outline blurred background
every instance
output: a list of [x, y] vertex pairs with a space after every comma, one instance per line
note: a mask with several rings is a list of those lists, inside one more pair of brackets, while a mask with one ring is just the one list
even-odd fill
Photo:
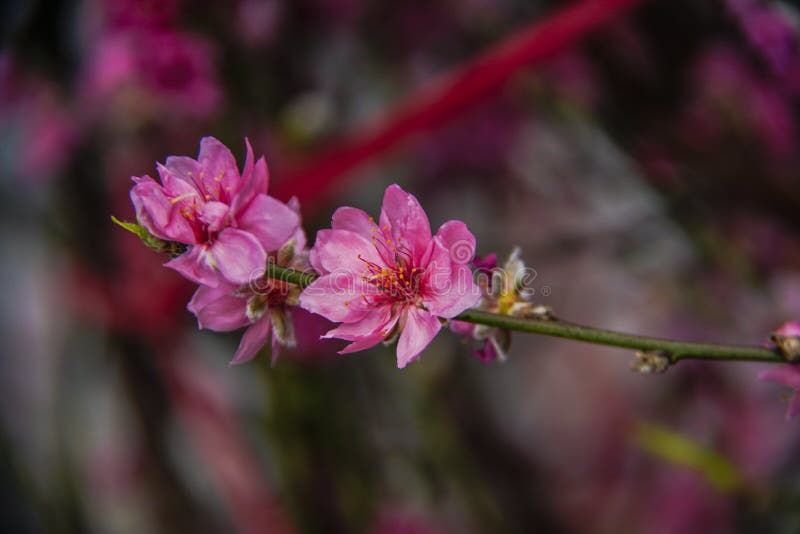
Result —
[[406, 371], [396, 370], [393, 347], [338, 357], [339, 341], [316, 341], [329, 326], [318, 318], [296, 313], [299, 344], [270, 368], [268, 354], [246, 365], [228, 367], [239, 336], [200, 332], [185, 306], [193, 289], [133, 236], [110, 224], [111, 213], [131, 221], [130, 176], [149, 174], [170, 154], [195, 156], [201, 136], [216, 135], [243, 161], [245, 135], [270, 164], [272, 194], [283, 200], [299, 195], [310, 239], [340, 204], [378, 213], [383, 188], [394, 181], [420, 198], [435, 227], [448, 218], [464, 219], [478, 238], [478, 253], [504, 256], [517, 244], [536, 273], [535, 301], [576, 322], [657, 336], [757, 344], [783, 321], [800, 318], [800, 131], [800, 17], [790, 2], [746, 0], [453, 0], [385, 2], [358, 0], [164, 0], [6, 1], [0, 4], [0, 314], [0, 531], [17, 533], [328, 532], [413, 533], [488, 532], [800, 532], [799, 425], [785, 421], [784, 388], [755, 378], [764, 365], [686, 362], [657, 377], [633, 374], [630, 352], [532, 335], [515, 335], [509, 361], [481, 363], [457, 337], [445, 331]]

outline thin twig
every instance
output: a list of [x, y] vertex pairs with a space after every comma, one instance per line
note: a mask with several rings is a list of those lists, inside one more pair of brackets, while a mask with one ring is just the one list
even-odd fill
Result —
[[[472, 309], [464, 312], [453, 319], [467, 322], [518, 331], [571, 339], [590, 343], [620, 347], [649, 352], [660, 352], [673, 363], [686, 359], [748, 361], [779, 363], [786, 363], [786, 359], [777, 350], [755, 346], [686, 342], [660, 338], [643, 336], [579, 325], [556, 319], [540, 319], [516, 317]], [[288, 269], [270, 264], [267, 269], [266, 276], [305, 288], [319, 277], [314, 272], [304, 272]]]

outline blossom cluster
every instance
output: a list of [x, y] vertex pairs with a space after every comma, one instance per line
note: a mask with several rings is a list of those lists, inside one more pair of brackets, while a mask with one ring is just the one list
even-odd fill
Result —
[[[255, 162], [251, 146], [246, 140], [246, 158], [241, 173], [230, 150], [213, 137], [202, 138], [197, 159], [173, 155], [157, 166], [159, 182], [149, 176], [133, 177], [132, 199], [144, 241], [157, 249], [174, 251], [173, 258], [164, 265], [199, 285], [187, 307], [196, 317], [199, 327], [223, 332], [247, 327], [232, 363], [250, 361], [271, 338], [273, 360], [280, 346], [294, 346], [295, 334], [289, 309], [296, 305], [340, 324], [323, 336], [350, 342], [340, 353], [360, 351], [378, 344], [397, 341], [397, 364], [401, 369], [417, 357], [448, 321], [479, 302], [513, 308], [514, 292], [507, 287], [501, 291], [476, 282], [473, 271], [476, 241], [464, 222], [450, 219], [433, 234], [427, 215], [416, 198], [394, 184], [385, 190], [381, 212], [377, 220], [356, 207], [340, 207], [333, 215], [331, 228], [318, 231], [315, 244], [308, 251], [296, 198], [284, 203], [268, 195], [269, 173], [263, 156]], [[305, 289], [267, 276], [269, 264], [317, 273], [318, 278]], [[498, 331], [472, 330], [453, 320], [452, 329], [480, 341], [489, 340], [497, 347]]]

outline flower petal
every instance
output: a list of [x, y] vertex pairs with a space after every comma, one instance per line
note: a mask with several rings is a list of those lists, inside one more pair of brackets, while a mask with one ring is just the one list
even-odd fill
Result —
[[800, 321], [793, 321], [783, 324], [781, 327], [774, 331], [774, 333], [782, 336], [791, 337], [795, 337], [800, 336]]
[[243, 173], [240, 188], [233, 197], [232, 206], [234, 213], [238, 213], [247, 208], [256, 196], [262, 194], [267, 195], [269, 176], [266, 162], [262, 156], [252, 169], [250, 173]]
[[397, 364], [398, 368], [403, 368], [417, 357], [426, 346], [430, 343], [441, 328], [441, 324], [437, 317], [417, 307], [408, 307], [405, 313], [405, 323], [398, 342], [397, 349]]
[[351, 207], [340, 207], [334, 213], [332, 219], [332, 229], [337, 230], [348, 230], [368, 239], [372, 238], [373, 234], [377, 232], [378, 228], [375, 222], [362, 210]]
[[235, 330], [250, 324], [245, 312], [247, 303], [246, 299], [235, 294], [236, 287], [226, 284], [221, 284], [215, 288], [200, 286], [192, 297], [186, 308], [195, 315], [198, 321], [198, 328], [224, 332]]
[[427, 262], [421, 265], [425, 271], [420, 286], [420, 290], [424, 298], [433, 301], [439, 296], [447, 294], [451, 290], [453, 283], [452, 277], [453, 273], [452, 267], [453, 265], [450, 259], [450, 253], [439, 238], [434, 238], [430, 243], [428, 250], [423, 259], [427, 259]]
[[448, 323], [449, 329], [455, 333], [455, 334], [472, 338], [475, 332], [475, 324], [457, 320], [453, 320]]
[[386, 336], [397, 321], [399, 314], [392, 318], [392, 310], [390, 305], [377, 307], [371, 310], [361, 319], [354, 322], [342, 323], [336, 328], [331, 330], [321, 337], [325, 339], [335, 338], [350, 341], [354, 341], [377, 333], [382, 338]]
[[456, 264], [454, 268], [454, 272], [450, 277], [448, 286], [444, 290], [426, 295], [423, 299], [426, 308], [433, 314], [440, 317], [451, 318], [476, 305], [481, 297], [481, 290], [474, 280], [472, 271], [468, 265]]
[[266, 264], [267, 254], [254, 236], [250, 233], [236, 228], [229, 227], [222, 230], [209, 250], [214, 262], [214, 267], [218, 269], [223, 278], [234, 285], [243, 285], [249, 283], [253, 277], [259, 277], [263, 274]]
[[168, 197], [164, 188], [148, 176], [135, 179], [136, 183], [129, 194], [134, 206], [138, 220], [152, 235], [162, 239], [182, 242], [191, 245], [197, 241], [192, 227], [186, 219], [180, 215], [179, 206]]
[[228, 221], [229, 207], [224, 203], [216, 201], [210, 201], [212, 202], [207, 202], [202, 206], [202, 210], [199, 216], [201, 221], [208, 225], [208, 229], [213, 232], [216, 232], [227, 225]]
[[298, 214], [285, 204], [270, 196], [263, 194], [258, 194], [246, 209], [238, 216], [237, 221], [239, 228], [249, 233], [255, 237], [265, 251], [273, 251], [278, 249], [296, 232], [300, 222]]
[[219, 283], [219, 275], [209, 263], [209, 254], [204, 245], [196, 245], [184, 253], [164, 264], [164, 266], [173, 269], [189, 280], [201, 285], [212, 287], [217, 287]]
[[301, 307], [313, 313], [321, 315], [329, 320], [336, 322], [353, 322], [358, 321], [365, 317], [370, 309], [363, 299], [362, 295], [373, 293], [377, 290], [373, 285], [366, 284], [358, 277], [350, 273], [340, 271], [335, 273], [324, 275], [305, 288], [298, 299]]
[[235, 158], [229, 149], [214, 137], [203, 137], [200, 143], [200, 148], [197, 160], [200, 166], [202, 175], [198, 175], [197, 179], [205, 183], [218, 183], [220, 187], [234, 194], [241, 189], [240, 177]]
[[[346, 354], [368, 349], [374, 346], [385, 339], [391, 333], [399, 319], [401, 314], [397, 313], [392, 316], [390, 306], [385, 306], [385, 312], [377, 313], [371, 313], [359, 322], [343, 324], [328, 333], [322, 338], [333, 337], [354, 341], [341, 350], [340, 349], [339, 354]], [[368, 332], [363, 335], [357, 335], [356, 332]], [[335, 335], [331, 336], [335, 331]]]
[[338, 354], [348, 354], [368, 349], [373, 347], [385, 339], [378, 333], [360, 338], [350, 343], [338, 352]]
[[414, 258], [418, 258], [423, 255], [431, 238], [430, 224], [427, 216], [416, 198], [403, 190], [398, 185], [394, 184], [387, 188], [384, 195], [380, 220], [382, 228], [389, 225], [389, 230], [397, 246], [404, 246], [410, 250]]
[[302, 226], [300, 212], [300, 204], [298, 198], [293, 196], [289, 200], [287, 203], [288, 207], [298, 215], [298, 225], [297, 229], [291, 238], [295, 240], [295, 248], [297, 251], [301, 251], [305, 249], [307, 245], [307, 240], [305, 232]]
[[157, 165], [162, 182], [165, 186], [169, 187], [173, 186], [174, 178], [178, 178], [188, 184], [195, 185], [201, 170], [200, 164], [195, 160], [189, 157], [183, 156], [169, 156], [166, 160], [164, 165]]
[[[174, 197], [182, 197], [195, 196], [199, 198], [199, 193], [194, 181], [190, 178], [193, 174], [187, 176], [157, 162], [156, 166], [159, 176], [164, 188]], [[196, 164], [191, 158], [184, 158], [186, 159]], [[176, 158], [172, 156], [170, 159]]]
[[346, 271], [353, 273], [362, 273], [366, 271], [368, 262], [384, 267], [385, 263], [373, 244], [363, 236], [347, 230], [319, 230], [317, 234], [315, 244], [313, 248], [314, 254], [314, 266], [323, 272]]
[[758, 379], [769, 381], [785, 386], [790, 387], [796, 390], [800, 390], [800, 370], [792, 365], [785, 365], [778, 367], [773, 367], [758, 374]]
[[270, 326], [269, 315], [265, 316], [251, 325], [244, 333], [242, 337], [238, 348], [233, 358], [228, 364], [232, 365], [243, 363], [253, 359], [267, 342], [270, 330]]
[[452, 263], [463, 264], [469, 263], [473, 258], [475, 253], [476, 241], [475, 237], [467, 228], [466, 224], [458, 220], [451, 220], [444, 223], [439, 229], [436, 234], [441, 240], [449, 251]]
[[253, 152], [252, 147], [247, 137], [245, 137], [246, 154], [245, 158], [245, 162], [241, 173], [241, 177], [243, 181], [247, 181], [249, 178], [253, 170], [254, 155]]

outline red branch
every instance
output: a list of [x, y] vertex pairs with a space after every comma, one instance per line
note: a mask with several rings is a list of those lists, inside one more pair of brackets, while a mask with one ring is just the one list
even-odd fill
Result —
[[455, 70], [436, 83], [412, 94], [372, 125], [346, 136], [342, 140], [298, 168], [287, 172], [274, 188], [274, 193], [281, 199], [296, 194], [306, 207], [320, 201], [324, 195], [338, 179], [370, 159], [376, 157], [413, 134], [440, 125], [493, 92], [497, 91], [521, 68], [533, 65], [552, 56], [640, 0], [586, 0], [566, 7], [543, 21], [533, 23], [498, 44], [471, 62]]

